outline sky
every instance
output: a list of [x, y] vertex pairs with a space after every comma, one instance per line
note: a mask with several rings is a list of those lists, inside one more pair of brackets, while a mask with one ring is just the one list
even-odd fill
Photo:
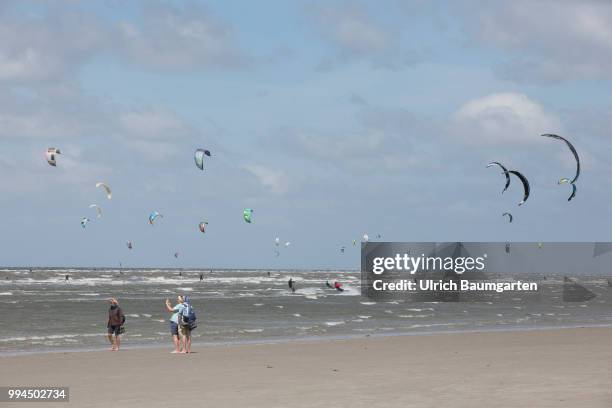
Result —
[[[391, 241], [611, 241], [612, 101], [612, 4], [604, 1], [376, 1], [185, 1], [54, 0], [43, 2], [25, 0], [0, 2], [0, 169], [0, 204], [3, 214], [0, 264], [10, 266], [105, 266], [146, 267], [304, 268], [343, 269], [360, 267], [360, 249], [351, 242], [365, 234]], [[574, 158], [563, 143], [538, 136], [555, 132], [573, 141], [583, 164], [576, 199], [567, 202], [571, 187], [556, 182], [575, 173]], [[529, 201], [518, 207], [524, 191], [516, 178], [502, 196], [505, 178], [496, 168], [485, 168], [493, 160], [524, 173], [532, 185]], [[196, 168], [192, 155], [198, 147], [212, 151], [202, 171]], [[44, 156], [48, 147], [61, 148], [57, 167], [48, 166]], [[102, 180], [114, 191], [110, 202], [95, 184]], [[274, 238], [292, 242], [275, 257]], [[146, 219], [154, 209], [165, 216], [152, 227]], [[242, 221], [243, 208], [254, 209], [252, 224]], [[89, 204], [101, 205], [104, 215], [98, 220]], [[205, 235], [198, 230], [199, 221], [209, 222]], [[80, 224], [82, 216], [92, 220], [84, 230]], [[510, 225], [502, 213], [511, 212], [515, 219]]]

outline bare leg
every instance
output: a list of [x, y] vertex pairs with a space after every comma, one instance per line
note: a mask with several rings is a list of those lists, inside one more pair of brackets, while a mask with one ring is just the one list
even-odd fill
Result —
[[179, 353], [180, 351], [180, 347], [178, 335], [173, 335], [173, 340], [175, 348], [173, 352], [171, 353]]
[[179, 352], [183, 353], [186, 353], [186, 336], [180, 330], [179, 332], [180, 339], [181, 351]]
[[191, 353], [191, 334], [189, 333], [186, 337], [186, 343], [185, 347], [186, 353]]
[[115, 350], [115, 345], [113, 339], [112, 333], [109, 333], [108, 335], [108, 339], [111, 345], [111, 350]]
[[118, 351], [119, 351], [120, 345], [120, 337], [121, 336], [117, 335], [115, 337], [115, 350]]

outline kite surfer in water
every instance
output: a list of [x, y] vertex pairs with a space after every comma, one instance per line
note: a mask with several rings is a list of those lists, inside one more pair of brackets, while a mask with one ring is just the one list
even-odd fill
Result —
[[330, 281], [326, 281], [325, 283], [327, 288], [331, 289], [335, 289], [334, 288], [329, 282]]
[[345, 290], [343, 289], [341, 284], [337, 281], [334, 282], [334, 287], [337, 291], [342, 292]]
[[292, 292], [293, 293], [294, 293], [296, 289], [295, 288], [294, 282], [291, 277], [288, 282], [288, 286]]

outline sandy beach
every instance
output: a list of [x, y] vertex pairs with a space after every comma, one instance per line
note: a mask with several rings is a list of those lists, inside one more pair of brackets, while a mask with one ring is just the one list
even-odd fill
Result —
[[[426, 407], [436, 406], [457, 407], [491, 406], [500, 407], [612, 407], [611, 369], [612, 365], [612, 328], [577, 328], [531, 331], [461, 333], [250, 345], [196, 346], [192, 355], [171, 355], [168, 348], [123, 350], [119, 352], [85, 352], [41, 354], [5, 357], [0, 359], [0, 385], [53, 385], [70, 387], [70, 407], [164, 407], [186, 404], [193, 406], [234, 407]], [[46, 404], [20, 404], [41, 407]]]

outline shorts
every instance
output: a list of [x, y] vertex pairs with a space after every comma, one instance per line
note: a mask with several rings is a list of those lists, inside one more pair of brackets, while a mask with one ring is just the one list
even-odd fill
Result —
[[120, 330], [121, 326], [119, 325], [114, 325], [116, 326], [110, 325], [112, 326], [108, 326], [108, 334], [110, 335], [115, 334], [113, 335], [117, 336], [120, 334]]
[[190, 326], [185, 326], [181, 325], [180, 327], [179, 325], [179, 333], [181, 337], [189, 337], [191, 332], [191, 330]]
[[174, 322], [170, 322], [170, 331], [172, 335], [174, 335], [178, 336], [178, 324]]

